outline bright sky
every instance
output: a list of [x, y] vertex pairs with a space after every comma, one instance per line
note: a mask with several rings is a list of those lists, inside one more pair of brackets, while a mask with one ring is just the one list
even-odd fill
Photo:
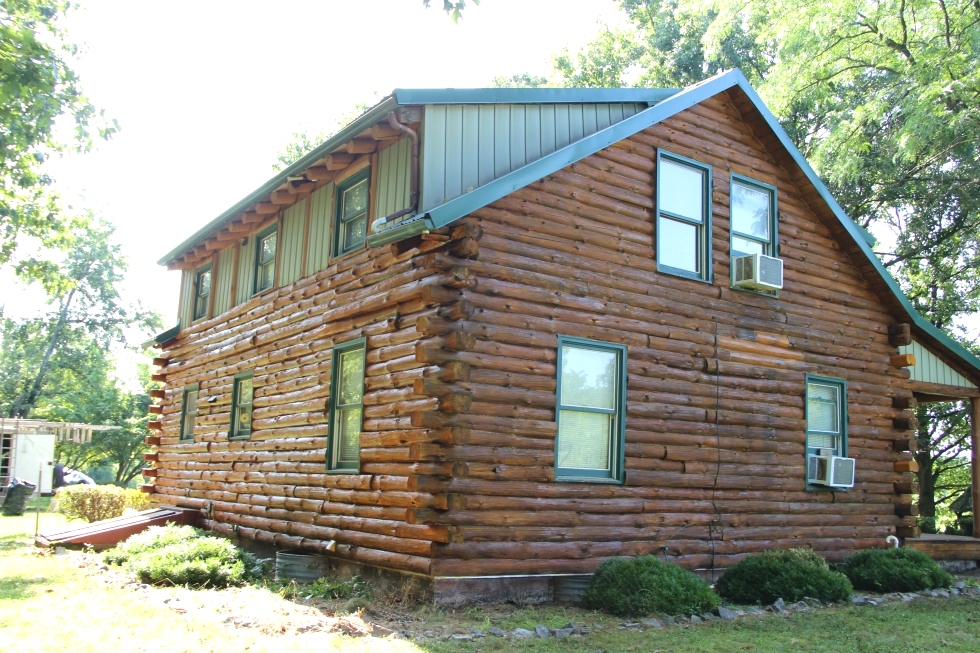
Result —
[[456, 26], [441, 10], [441, 0], [433, 0], [426, 10], [421, 0], [378, 0], [251, 2], [81, 0], [83, 6], [68, 16], [69, 38], [84, 46], [74, 67], [91, 102], [120, 123], [121, 131], [94, 152], [54, 162], [52, 170], [59, 192], [76, 206], [94, 210], [115, 224], [130, 265], [126, 293], [160, 312], [168, 325], [176, 323], [178, 272], [167, 272], [155, 262], [180, 242], [274, 175], [271, 165], [293, 132], [328, 128], [358, 103], [372, 104], [395, 88], [487, 87], [494, 76], [550, 72], [550, 57], [566, 47], [575, 51], [598, 31], [600, 21], [613, 25], [624, 22], [613, 0], [487, 0], [467, 8]]

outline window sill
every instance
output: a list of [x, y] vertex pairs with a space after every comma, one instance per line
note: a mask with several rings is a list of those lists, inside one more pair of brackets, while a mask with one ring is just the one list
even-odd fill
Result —
[[331, 474], [344, 474], [353, 475], [361, 473], [359, 469], [335, 468], [328, 468], [326, 469], [326, 473]]
[[705, 278], [695, 273], [692, 273], [681, 269], [658, 265], [657, 272], [668, 275], [706, 284], [712, 284], [713, 282], [711, 278]]
[[592, 483], [610, 485], [624, 485], [624, 480], [610, 478], [574, 476], [556, 475], [555, 482], [568, 483]]

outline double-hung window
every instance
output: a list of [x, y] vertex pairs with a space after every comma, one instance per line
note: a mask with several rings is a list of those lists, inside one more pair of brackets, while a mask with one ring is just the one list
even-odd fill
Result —
[[210, 300], [212, 281], [212, 265], [208, 264], [197, 270], [195, 274], [194, 289], [194, 299], [193, 320], [201, 319], [208, 316], [210, 307]]
[[333, 354], [329, 411], [327, 468], [336, 471], [358, 471], [360, 462], [360, 437], [362, 426], [366, 339], [362, 338], [333, 348]]
[[251, 436], [252, 425], [253, 382], [252, 372], [238, 375], [234, 378], [232, 397], [232, 403], [231, 426], [229, 436], [233, 438], [247, 438]]
[[617, 344], [598, 342], [559, 335], [557, 405], [556, 415], [558, 430], [555, 448], [555, 472], [557, 480], [623, 481], [625, 424], [626, 346]]
[[663, 151], [658, 151], [657, 166], [657, 267], [659, 271], [705, 281], [711, 281], [711, 169], [707, 165]]
[[335, 238], [333, 255], [339, 256], [355, 250], [363, 246], [366, 238], [368, 217], [370, 172], [369, 168], [338, 184], [335, 220], [334, 226]]
[[253, 292], [256, 294], [274, 287], [277, 249], [277, 224], [272, 227], [260, 233], [256, 238], [255, 264]]
[[778, 257], [777, 247], [776, 188], [736, 174], [731, 174], [730, 198], [731, 240], [731, 257], [756, 254]]
[[183, 392], [181, 417], [180, 440], [193, 440], [197, 411], [197, 402], [199, 394], [199, 386], [195, 384], [191, 386], [186, 387]]
[[808, 454], [842, 456], [847, 456], [847, 418], [846, 381], [843, 379], [806, 375], [806, 445]]

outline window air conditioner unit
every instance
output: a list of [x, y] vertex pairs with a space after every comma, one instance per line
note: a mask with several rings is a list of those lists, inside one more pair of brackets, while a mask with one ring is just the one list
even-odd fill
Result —
[[824, 485], [834, 487], [854, 487], [855, 459], [835, 456], [809, 455], [807, 467], [807, 481], [812, 484]]
[[783, 285], [783, 263], [781, 259], [760, 254], [753, 254], [734, 258], [734, 286], [740, 288], [747, 288], [757, 290], [780, 290]]

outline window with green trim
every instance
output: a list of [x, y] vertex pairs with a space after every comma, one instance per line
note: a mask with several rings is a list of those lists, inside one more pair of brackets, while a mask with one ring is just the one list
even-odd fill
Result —
[[625, 426], [626, 347], [622, 345], [559, 336], [557, 403], [556, 417], [558, 429], [555, 447], [555, 472], [557, 480], [623, 481]]
[[180, 440], [192, 440], [193, 438], [197, 413], [197, 402], [199, 394], [199, 386], [196, 384], [191, 386], [186, 387], [183, 392], [181, 414]]
[[195, 320], [207, 317], [209, 313], [212, 281], [212, 267], [210, 263], [196, 271], [195, 275], [194, 288], [195, 297], [194, 302], [193, 319]]
[[277, 249], [277, 224], [259, 234], [256, 238], [255, 265], [253, 293], [256, 294], [269, 289], [273, 287], [275, 280], [275, 273]]
[[347, 470], [354, 471], [359, 470], [360, 454], [360, 436], [362, 427], [366, 340], [362, 338], [333, 348], [331, 383], [331, 395], [329, 405], [328, 448], [327, 469], [337, 471]]
[[777, 189], [772, 186], [732, 173], [730, 191], [731, 245], [731, 257], [759, 254], [777, 257]]
[[229, 434], [230, 438], [247, 438], [251, 436], [252, 425], [253, 382], [252, 372], [238, 375], [234, 378], [232, 397], [232, 404], [231, 425]]
[[710, 166], [664, 151], [657, 151], [657, 223], [656, 228], [657, 250], [657, 267], [659, 271], [705, 281], [711, 281], [711, 190], [712, 182]]
[[355, 250], [364, 245], [367, 231], [369, 197], [370, 167], [361, 172], [338, 184], [336, 194], [336, 209], [334, 227], [335, 240], [334, 247], [334, 256], [339, 256]]
[[807, 453], [820, 455], [829, 453], [834, 456], [847, 456], [847, 414], [846, 383], [845, 379], [806, 375], [806, 441]]

